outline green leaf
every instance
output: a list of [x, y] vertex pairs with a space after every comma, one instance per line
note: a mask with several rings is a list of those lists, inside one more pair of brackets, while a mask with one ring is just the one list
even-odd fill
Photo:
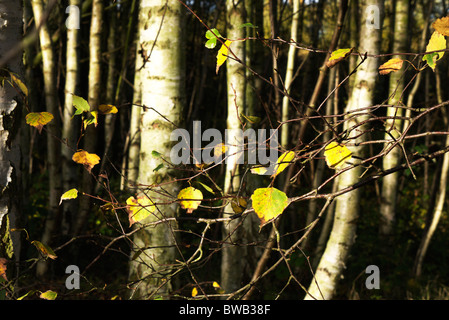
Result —
[[222, 37], [220, 33], [216, 28], [212, 28], [211, 30], [207, 30], [205, 35], [207, 39], [216, 39], [218, 37]]
[[73, 95], [73, 99], [72, 103], [76, 110], [73, 116], [82, 114], [84, 112], [89, 112], [90, 110], [90, 106], [87, 101], [83, 98], [75, 95]]
[[216, 28], [214, 28], [210, 30], [207, 30], [205, 36], [208, 40], [205, 45], [207, 47], [205, 48], [211, 49], [215, 48], [217, 44], [217, 39], [218, 37], [222, 38], [221, 34], [219, 32]]
[[161, 163], [162, 164], [159, 164], [154, 170], [153, 168], [153, 172], [157, 172], [158, 171], [165, 166]]
[[78, 195], [78, 190], [74, 188], [65, 192], [61, 197], [59, 205], [60, 204], [62, 203], [62, 201], [72, 199], [76, 199]]
[[205, 46], [207, 47], [205, 48], [211, 49], [215, 48], [217, 43], [217, 38], [211, 38], [213, 39], [209, 39], [206, 43]]
[[154, 150], [151, 152], [151, 154], [152, 156], [156, 158], [162, 157], [160, 156], [162, 155], [158, 152]]
[[241, 25], [237, 28], [242, 28], [246, 27], [251, 28], [257, 28], [259, 27], [255, 26], [251, 23], [245, 23]]
[[273, 187], [268, 188], [262, 188], [256, 189], [251, 197], [253, 207], [257, 215], [261, 221], [261, 225], [281, 215], [288, 204], [288, 199], [287, 195], [283, 192]]

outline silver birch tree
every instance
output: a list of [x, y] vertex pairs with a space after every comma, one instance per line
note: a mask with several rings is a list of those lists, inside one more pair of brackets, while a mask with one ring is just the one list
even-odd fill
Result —
[[[171, 264], [175, 262], [176, 251], [173, 224], [167, 223], [151, 224], [161, 219], [175, 216], [178, 205], [172, 202], [178, 192], [178, 184], [170, 181], [174, 179], [171, 171], [166, 166], [156, 171], [152, 171], [161, 163], [161, 159], [152, 156], [152, 151], [156, 151], [169, 160], [172, 143], [170, 139], [171, 133], [182, 121], [182, 113], [185, 102], [185, 75], [183, 23], [185, 13], [180, 3], [176, 0], [161, 1], [157, 0], [141, 0], [139, 14], [139, 44], [145, 57], [140, 69], [140, 78], [142, 87], [141, 98], [142, 104], [141, 133], [140, 156], [138, 182], [141, 187], [139, 192], [139, 196], [148, 197], [158, 206], [154, 214], [142, 221], [145, 226], [134, 234], [132, 255], [129, 278], [132, 283], [131, 298], [136, 299], [153, 299], [157, 297], [168, 298], [171, 284], [170, 280]], [[138, 258], [134, 255], [139, 251]], [[147, 190], [142, 186], [148, 186]], [[165, 182], [163, 186], [158, 185]]]
[[[395, 106], [403, 103], [404, 75], [400, 72], [394, 72], [390, 74], [389, 85], [389, 99], [388, 104], [393, 106], [387, 109], [387, 117], [391, 117], [385, 121], [385, 140], [397, 139], [401, 135], [403, 121], [399, 119], [402, 115], [404, 109], [395, 107]], [[399, 171], [384, 177], [382, 181], [382, 194], [380, 210], [381, 218], [379, 231], [383, 237], [391, 235], [392, 230], [395, 217], [395, 212], [398, 184]], [[396, 3], [393, 52], [405, 52], [407, 45], [408, 36], [406, 36], [408, 27], [409, 7], [409, 1], [399, 0]], [[383, 158], [383, 169], [387, 170], [396, 166], [400, 163], [402, 154], [400, 146], [396, 146], [387, 154]], [[385, 146], [387, 149], [390, 145], [389, 141]], [[404, 58], [399, 55], [393, 58]]]
[[[360, 189], [356, 189], [340, 196], [336, 199], [334, 219], [332, 230], [324, 252], [318, 265], [314, 278], [311, 282], [305, 299], [332, 299], [336, 291], [339, 279], [344, 271], [349, 252], [355, 240], [357, 221], [359, 215]], [[347, 116], [344, 129], [349, 131], [349, 142], [355, 146], [349, 147], [353, 154], [363, 158], [363, 147], [356, 145], [366, 140], [366, 136], [363, 132], [365, 127], [362, 122], [369, 118], [364, 108], [372, 106], [374, 86], [378, 75], [378, 58], [369, 57], [359, 68], [355, 76], [354, 86], [346, 108]], [[362, 0], [361, 5], [361, 25], [359, 45], [358, 49], [360, 53], [378, 54], [381, 40], [381, 16], [383, 12], [383, 1], [374, 1]], [[338, 178], [338, 190], [354, 185], [358, 182], [363, 167], [357, 166], [342, 173]], [[380, 16], [373, 16], [371, 12], [367, 12], [369, 5], [375, 5]]]
[[[10, 233], [10, 229], [19, 227], [17, 224], [20, 218], [20, 201], [19, 203], [21, 173], [20, 162], [20, 152], [19, 145], [20, 137], [18, 127], [20, 124], [20, 118], [21, 98], [18, 93], [18, 91], [5, 81], [0, 88], [0, 258], [5, 259], [9, 262], [15, 258], [17, 263], [20, 256], [20, 242], [17, 233]], [[12, 48], [19, 47], [23, 28], [22, 19], [22, 3], [19, 1], [14, 1], [0, 0], [0, 15], [1, 19], [0, 36], [0, 56], [7, 52]], [[20, 78], [22, 77], [22, 52], [0, 66], [14, 73]], [[15, 263], [9, 264], [12, 267]]]

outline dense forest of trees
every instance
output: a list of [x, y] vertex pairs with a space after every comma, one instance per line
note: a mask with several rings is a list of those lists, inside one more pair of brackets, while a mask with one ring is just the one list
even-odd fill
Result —
[[0, 0], [0, 182], [0, 299], [134, 299], [138, 300], [179, 299], [267, 299], [449, 299], [449, 223], [446, 193], [449, 167], [449, 112], [447, 41], [449, 35], [448, 0], [431, 0], [36, 0], [14, 1]]

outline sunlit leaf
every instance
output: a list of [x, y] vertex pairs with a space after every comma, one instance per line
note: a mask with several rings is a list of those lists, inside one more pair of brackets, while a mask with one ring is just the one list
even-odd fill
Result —
[[49, 123], [54, 118], [52, 114], [48, 112], [36, 112], [34, 113], [30, 113], [26, 115], [25, 120], [26, 118], [26, 123], [30, 125], [31, 126], [36, 127], [39, 132], [40, 133], [41, 133], [43, 126]]
[[17, 301], [18, 299], [19, 301], [22, 300], [28, 296], [32, 294], [36, 293], [36, 290], [31, 290], [29, 291], [25, 294], [21, 296], [18, 298], [17, 297]]
[[403, 65], [403, 60], [398, 58], [394, 58], [389, 60], [383, 64], [378, 68], [379, 70], [379, 74], [384, 75], [388, 74], [391, 72], [395, 72], [401, 69]]
[[448, 16], [436, 20], [432, 25], [433, 28], [442, 35], [445, 36], [449, 36], [449, 16]]
[[268, 171], [268, 167], [258, 166], [256, 166], [250, 169], [251, 173], [259, 175], [265, 175]]
[[283, 171], [291, 164], [295, 157], [295, 152], [293, 151], [286, 151], [288, 152], [284, 152], [278, 159], [275, 167], [274, 174], [271, 176], [274, 177], [276, 176]]
[[76, 95], [73, 95], [72, 105], [77, 109], [76, 110], [73, 116], [82, 114], [84, 112], [89, 112], [90, 110], [90, 106], [87, 101], [83, 98]]
[[40, 242], [40, 241], [35, 240], [31, 242], [44, 256], [49, 258], [55, 260], [57, 257], [53, 250], [48, 246]]
[[153, 201], [146, 196], [139, 196], [137, 198], [131, 197], [126, 200], [128, 216], [130, 225], [131, 227], [135, 223], [143, 220], [152, 214], [155, 210], [155, 205]]
[[93, 167], [100, 162], [100, 158], [97, 154], [92, 154], [84, 150], [79, 150], [72, 156], [72, 160], [77, 163], [82, 164], [84, 165], [86, 169], [90, 172]]
[[340, 49], [333, 51], [331, 55], [326, 63], [326, 65], [328, 68], [332, 68], [333, 67], [338, 63], [343, 60], [347, 57], [353, 52], [354, 48], [348, 48], [344, 49]]
[[214, 288], [220, 288], [220, 284], [219, 286], [218, 282], [214, 281], [212, 285]]
[[74, 188], [67, 191], [63, 194], [62, 194], [59, 205], [60, 203], [61, 205], [62, 201], [72, 199], [76, 199], [78, 195], [78, 190]]
[[[437, 31], [435, 31], [432, 35], [430, 39], [426, 48], [426, 52], [430, 52], [435, 51], [442, 50], [446, 49], [446, 40], [444, 36]], [[428, 66], [429, 65], [434, 71], [436, 66], [436, 62], [442, 58], [444, 54], [444, 52], [436, 52], [428, 54], [427, 54], [423, 56], [422, 60], [427, 62]]]
[[251, 197], [253, 207], [257, 215], [261, 221], [262, 225], [271, 220], [281, 215], [288, 204], [288, 199], [287, 195], [283, 192], [273, 187], [268, 188], [260, 188], [255, 190]]
[[232, 42], [231, 40], [226, 40], [219, 50], [217, 56], [217, 60], [216, 73], [218, 74], [219, 69], [224, 63], [227, 60], [229, 48]]
[[118, 110], [114, 105], [106, 104], [101, 104], [100, 106], [99, 104], [98, 111], [102, 114], [114, 114], [118, 112]]
[[192, 213], [193, 211], [197, 209], [203, 199], [203, 195], [201, 191], [198, 189], [193, 188], [195, 187], [188, 187], [184, 189], [183, 189], [179, 192], [177, 197], [180, 202], [181, 208], [186, 209], [188, 214]]
[[222, 37], [218, 30], [215, 28], [214, 28], [210, 30], [207, 30], [205, 36], [208, 40], [205, 45], [207, 47], [205, 48], [211, 49], [215, 48], [217, 43], [218, 42], [217, 37]]
[[57, 296], [57, 293], [51, 290], [48, 290], [46, 291], [42, 293], [41, 293], [39, 297], [42, 299], [49, 300], [55, 300]]
[[90, 115], [86, 120], [85, 118], [83, 122], [84, 126], [84, 129], [86, 129], [88, 125], [94, 124], [95, 127], [97, 127], [98, 123], [98, 112], [96, 111], [92, 111], [91, 113], [90, 111]]
[[340, 144], [334, 141], [333, 141], [326, 146], [324, 154], [326, 162], [329, 167], [333, 169], [340, 168], [348, 161], [352, 158], [352, 153], [344, 144]]
[[196, 287], [195, 286], [192, 290], [191, 296], [194, 297], [196, 297], [198, 293], [198, 291]]

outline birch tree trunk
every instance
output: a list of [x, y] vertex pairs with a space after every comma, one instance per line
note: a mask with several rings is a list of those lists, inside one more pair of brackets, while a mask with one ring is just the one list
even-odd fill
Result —
[[[16, 89], [11, 86], [5, 81], [4, 85], [0, 86], [0, 257], [9, 260], [15, 259], [16, 263], [8, 264], [8, 268], [18, 265], [20, 257], [20, 239], [17, 235], [17, 232], [10, 234], [10, 228], [19, 228], [18, 223], [20, 216], [20, 203], [21, 159], [19, 146], [20, 142], [20, 135], [19, 130], [21, 115], [21, 98], [18, 94]], [[2, 26], [0, 30], [0, 55], [15, 47], [20, 45], [21, 38], [23, 30], [22, 19], [22, 3], [19, 1], [0, 0], [0, 14], [2, 22]], [[18, 54], [1, 67], [15, 73], [22, 79], [22, 54]], [[12, 273], [8, 272], [7, 276], [11, 278]]]
[[[170, 151], [173, 144], [170, 140], [170, 136], [173, 130], [182, 123], [185, 95], [184, 29], [184, 19], [185, 13], [179, 1], [175, 0], [162, 1], [158, 0], [142, 0], [140, 4], [139, 17], [140, 34], [139, 43], [145, 55], [145, 60], [140, 71], [142, 90], [141, 100], [144, 106], [142, 110], [141, 127], [140, 161], [138, 181], [141, 186], [153, 186], [141, 191], [139, 195], [148, 197], [157, 204], [157, 209], [153, 214], [142, 222], [150, 224], [163, 218], [175, 216], [178, 205], [173, 202], [179, 190], [177, 183], [169, 182], [174, 179], [173, 173], [166, 167], [153, 171], [163, 160], [152, 156], [152, 151], [158, 151], [165, 159], [170, 159]], [[131, 298], [140, 299], [169, 298], [171, 284], [170, 277], [171, 269], [170, 265], [174, 263], [176, 254], [174, 229], [175, 225], [171, 223], [161, 223], [156, 226], [148, 226], [134, 233], [131, 257], [129, 278], [132, 283]], [[134, 257], [136, 252], [140, 252], [139, 257]], [[165, 184], [158, 188], [161, 183]]]
[[[77, 143], [78, 123], [76, 117], [72, 119], [74, 111], [73, 102], [73, 97], [76, 93], [79, 77], [78, 50], [78, 29], [80, 21], [75, 21], [80, 18], [80, 0], [70, 0], [70, 6], [75, 6], [70, 8], [68, 20], [66, 23], [67, 28], [66, 71], [65, 94], [65, 100], [63, 114], [62, 139], [68, 144], [63, 146], [61, 151], [62, 157], [62, 168], [63, 190], [67, 191], [77, 186], [77, 165], [72, 161], [73, 151], [77, 149], [76, 144]], [[77, 201], [64, 201], [63, 206], [62, 231], [66, 234], [70, 233], [73, 227], [74, 217], [78, 210]]]
[[[228, 156], [226, 160], [226, 168], [224, 188], [225, 193], [229, 195], [236, 195], [240, 185], [238, 157], [242, 156], [239, 152], [239, 147], [242, 142], [239, 133], [242, 130], [239, 118], [239, 112], [245, 113], [246, 103], [246, 79], [245, 75], [246, 71], [245, 67], [240, 63], [228, 58], [226, 67], [227, 77], [227, 136]], [[235, 243], [240, 243], [244, 236], [244, 227], [240, 225], [243, 221], [240, 219], [235, 219], [231, 221], [223, 224], [223, 233], [224, 243], [222, 249], [221, 274], [221, 280], [220, 284], [226, 292], [232, 292], [239, 288], [243, 270], [245, 250], [244, 246], [235, 245]], [[227, 38], [234, 40], [245, 38], [245, 28], [238, 28], [245, 22], [246, 16], [245, 1], [239, 1], [229, 0], [226, 2], [227, 18]], [[232, 51], [241, 61], [245, 62], [246, 47], [244, 42], [233, 42], [231, 47]], [[225, 207], [223, 216], [228, 217], [234, 213], [230, 203]]]
[[[290, 45], [288, 50], [287, 67], [286, 74], [284, 82], [285, 89], [288, 94], [290, 93], [290, 89], [293, 79], [294, 70], [295, 64], [296, 48], [294, 45]], [[294, 41], [299, 42], [298, 35], [298, 31], [300, 12], [299, 14], [300, 7], [304, 0], [293, 0], [293, 8], [291, 28], [290, 38]], [[284, 148], [288, 148], [289, 138], [289, 126], [287, 122], [282, 125], [281, 136], [281, 144]], [[286, 122], [289, 118], [289, 99], [287, 94], [282, 100], [282, 122]]]
[[[44, 78], [44, 90], [47, 112], [49, 112], [54, 116], [54, 120], [47, 125], [47, 146], [49, 186], [49, 193], [48, 214], [46, 218], [45, 226], [41, 241], [43, 244], [51, 245], [51, 239], [59, 222], [60, 214], [59, 199], [60, 199], [62, 183], [60, 177], [61, 173], [60, 158], [60, 142], [52, 135], [58, 135], [59, 112], [55, 84], [56, 83], [55, 74], [54, 55], [52, 46], [51, 35], [46, 23], [42, 19], [44, 9], [42, 0], [32, 0], [32, 6], [35, 19], [37, 26], [41, 25], [39, 31], [40, 46], [42, 54], [42, 66]], [[40, 277], [44, 276], [49, 264], [45, 261], [41, 261], [37, 264], [36, 275]]]
[[[356, 189], [338, 197], [336, 201], [333, 227], [325, 250], [315, 273], [315, 277], [312, 281], [305, 299], [332, 299], [336, 292], [338, 281], [343, 273], [349, 252], [355, 240], [357, 221], [359, 215], [360, 189]], [[364, 111], [357, 110], [371, 106], [373, 102], [373, 93], [377, 76], [378, 58], [368, 58], [360, 67], [355, 76], [354, 87], [346, 108], [348, 115], [344, 128], [349, 131], [349, 143], [356, 144], [366, 140], [366, 136], [362, 134], [365, 125], [358, 125], [368, 118], [368, 114]], [[369, 5], [376, 5], [381, 15], [383, 11], [383, 1], [374, 1], [362, 0], [361, 27], [359, 49], [360, 53], [378, 54], [381, 38], [380, 25], [376, 28], [367, 20], [371, 16], [366, 14], [366, 10]], [[363, 167], [357, 166], [344, 172], [338, 177], [339, 181], [338, 189], [342, 189], [353, 185], [358, 182]], [[354, 155], [363, 158], [363, 146], [349, 146]], [[379, 17], [378, 22], [383, 20]]]
[[[92, 13], [90, 30], [89, 53], [88, 95], [88, 102], [92, 111], [96, 111], [100, 103], [101, 91], [101, 85], [102, 81], [101, 76], [101, 35], [103, 23], [103, 0], [93, 0], [92, 7]], [[90, 205], [91, 201], [90, 197], [86, 196], [80, 198], [80, 206], [74, 233], [79, 234], [83, 229], [89, 213], [91, 209]], [[90, 153], [95, 153], [97, 142], [97, 130], [93, 125], [89, 125], [86, 129], [83, 139], [84, 143], [83, 149]], [[92, 194], [94, 186], [93, 179], [90, 172], [83, 170], [82, 183], [82, 191], [87, 194]]]
[[[401, 134], [403, 121], [397, 118], [402, 117], [403, 108], [393, 107], [403, 102], [404, 78], [403, 73], [399, 72], [390, 73], [389, 92], [389, 99], [388, 104], [394, 106], [387, 109], [387, 117], [393, 117], [385, 121], [385, 140], [397, 139]], [[399, 171], [384, 177], [382, 181], [382, 193], [380, 209], [381, 218], [379, 232], [383, 238], [389, 238], [391, 235], [395, 218], [395, 213], [399, 176]], [[406, 52], [408, 36], [407, 38], [409, 10], [409, 1], [405, 0], [396, 0], [393, 52]], [[383, 157], [383, 169], [386, 170], [398, 166], [401, 160], [401, 149], [399, 145]], [[403, 59], [403, 56], [398, 55], [393, 58]], [[386, 143], [385, 148], [389, 147], [391, 143]]]

